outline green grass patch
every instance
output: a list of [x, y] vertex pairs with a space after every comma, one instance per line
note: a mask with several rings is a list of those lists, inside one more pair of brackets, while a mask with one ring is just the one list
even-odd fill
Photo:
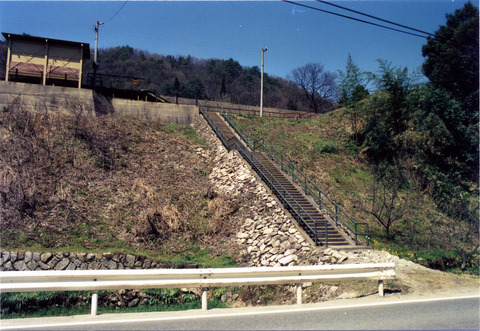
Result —
[[195, 130], [190, 126], [183, 126], [175, 124], [171, 124], [167, 123], [168, 124], [162, 124], [158, 129], [163, 132], [167, 133], [174, 136], [181, 136], [185, 137], [190, 140], [193, 144], [205, 146], [207, 146], [207, 144], [205, 140], [198, 137], [198, 136]]
[[[75, 291], [73, 292], [35, 292], [13, 293], [4, 293], [0, 294], [1, 306], [1, 319], [27, 318], [60, 316], [69, 316], [90, 314], [91, 308], [91, 292], [87, 291]], [[107, 296], [114, 297], [115, 291], [99, 291], [99, 299], [98, 314], [125, 313], [149, 312], [162, 311], [180, 311], [194, 309], [201, 309], [201, 299], [194, 294], [182, 292], [178, 289], [149, 289], [140, 291], [138, 298], [143, 299], [140, 304], [134, 307], [128, 307], [124, 306], [120, 307], [113, 302], [107, 300]], [[209, 308], [227, 308], [228, 306], [220, 300], [220, 295], [212, 293], [212, 300], [207, 301]], [[223, 293], [220, 288], [218, 293]]]
[[203, 267], [220, 268], [236, 267], [236, 261], [230, 257], [226, 256], [211, 256], [210, 250], [205, 248], [201, 248], [197, 246], [193, 246], [186, 252], [182, 253], [169, 257], [164, 257], [163, 261], [167, 262], [181, 265], [186, 264], [197, 264]]
[[336, 150], [336, 143], [332, 141], [320, 141], [314, 145], [314, 149], [315, 153], [334, 153]]

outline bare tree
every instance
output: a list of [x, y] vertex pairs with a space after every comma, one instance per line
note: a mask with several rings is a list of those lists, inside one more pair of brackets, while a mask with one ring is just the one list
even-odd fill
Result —
[[369, 194], [369, 202], [365, 203], [360, 201], [360, 209], [364, 212], [372, 216], [384, 229], [388, 241], [393, 237], [391, 233], [393, 224], [400, 220], [405, 215], [408, 203], [409, 196], [400, 196], [401, 189], [406, 184], [406, 180], [398, 164], [390, 167], [380, 167], [376, 169]]
[[336, 81], [337, 74], [332, 72], [324, 71], [324, 67], [322, 64], [314, 63], [308, 63], [310, 64], [297, 68], [292, 71], [290, 79], [302, 89], [311, 106], [316, 114], [323, 106], [331, 104], [336, 99], [337, 93]]

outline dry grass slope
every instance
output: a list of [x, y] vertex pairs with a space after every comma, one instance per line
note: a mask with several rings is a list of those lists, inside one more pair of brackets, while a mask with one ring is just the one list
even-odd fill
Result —
[[111, 115], [92, 118], [82, 114], [81, 105], [66, 113], [26, 112], [21, 103], [13, 103], [10, 107], [0, 112], [0, 208], [2, 248], [63, 251], [103, 252], [107, 251], [132, 252], [152, 257], [168, 259], [215, 243], [228, 232], [233, 231], [226, 219], [234, 209], [224, 198], [208, 195], [208, 175], [212, 166], [211, 161], [194, 151], [198, 148], [207, 148], [205, 140], [199, 138], [193, 128], [143, 122]]

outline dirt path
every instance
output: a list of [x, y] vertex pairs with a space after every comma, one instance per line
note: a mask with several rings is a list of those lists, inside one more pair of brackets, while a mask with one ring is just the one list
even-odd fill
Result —
[[422, 294], [422, 295], [434, 293], [445, 292], [480, 294], [480, 278], [469, 275], [459, 275], [440, 271], [427, 268], [423, 266], [400, 258], [392, 255], [387, 252], [375, 250], [361, 250], [357, 251], [341, 251], [340, 254], [345, 254], [349, 257], [345, 260], [344, 264], [358, 263], [371, 263], [394, 262], [396, 265], [396, 280], [400, 285], [408, 288], [405, 294]]

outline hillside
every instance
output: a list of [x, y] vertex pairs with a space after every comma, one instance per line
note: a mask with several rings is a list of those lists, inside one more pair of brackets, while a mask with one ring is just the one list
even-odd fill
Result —
[[[19, 103], [0, 113], [2, 179], [0, 186], [2, 229], [2, 248], [9, 249], [90, 252], [114, 251], [140, 254], [168, 261], [181, 261], [185, 254], [197, 254], [199, 249], [214, 251], [213, 255], [239, 262], [237, 247], [226, 240], [238, 231], [239, 223], [249, 216], [243, 210], [253, 210], [250, 192], [239, 199], [213, 191], [209, 178], [219, 160], [213, 158], [215, 145], [200, 128], [157, 124], [118, 117], [113, 115], [91, 118], [79, 113], [47, 114], [26, 112]], [[288, 120], [237, 115], [235, 120], [252, 136], [266, 138], [301, 169], [314, 182], [356, 220], [370, 223], [370, 235], [373, 246], [431, 267], [444, 270], [458, 268], [461, 262], [458, 253], [447, 244], [465, 228], [457, 228], [452, 219], [440, 211], [431, 196], [419, 186], [404, 186], [394, 195], [384, 186], [375, 181], [374, 167], [351, 140], [351, 129], [348, 112], [342, 109], [311, 120]], [[369, 210], [379, 186], [392, 201], [391, 205], [396, 217], [391, 225], [391, 237], [385, 235], [384, 228]], [[467, 268], [478, 268], [478, 255], [474, 254], [467, 261]], [[215, 261], [202, 261], [206, 266]]]
[[[410, 184], [397, 187], [393, 192], [392, 187], [377, 180], [375, 175], [376, 165], [371, 163], [365, 154], [352, 140], [350, 113], [347, 109], [340, 109], [334, 112], [309, 120], [289, 120], [236, 115], [235, 120], [248, 134], [257, 139], [263, 137], [274, 146], [289, 159], [326, 193], [352, 216], [355, 220], [369, 223], [373, 247], [386, 250], [398, 256], [441, 270], [452, 270], [462, 266], [462, 259], [451, 244], [455, 240], [462, 241], [467, 249], [472, 249], [477, 241], [475, 232], [465, 227], [459, 227], [457, 222], [443, 213], [428, 192], [415, 183], [415, 177], [412, 173], [405, 180]], [[468, 258], [468, 267], [478, 271], [478, 253]], [[390, 235], [386, 235], [385, 228], [381, 223], [387, 216], [391, 216]], [[471, 181], [470, 186], [475, 188], [475, 182]]]
[[[113, 115], [91, 118], [75, 112], [56, 114], [26, 112], [19, 103], [0, 113], [2, 179], [0, 186], [2, 229], [2, 249], [86, 251], [104, 252], [108, 250], [140, 254], [168, 261], [181, 261], [184, 254], [193, 254], [200, 249], [212, 250], [233, 262], [238, 250], [226, 239], [238, 231], [238, 221], [248, 217], [242, 210], [253, 210], [248, 193], [240, 200], [212, 191], [209, 177], [218, 161], [212, 158], [214, 145], [199, 128], [157, 124], [118, 117]], [[347, 111], [341, 109], [311, 120], [287, 120], [236, 115], [236, 121], [255, 138], [264, 137], [295, 163], [314, 182], [356, 220], [369, 222], [371, 242], [374, 246], [428, 266], [444, 270], [459, 268], [461, 260], [458, 252], [448, 245], [454, 240], [475, 239], [466, 236], [469, 232], [439, 210], [432, 197], [419, 186], [411, 185], [402, 187], [393, 195], [389, 187], [375, 181], [375, 168], [351, 140], [351, 128]], [[391, 204], [383, 207], [392, 209], [391, 236], [386, 235], [384, 227], [371, 211], [372, 202], [381, 190], [383, 199], [391, 199]], [[465, 261], [468, 268], [478, 269], [478, 255], [474, 254]]]
[[[110, 115], [94, 118], [68, 113], [59, 114], [29, 113], [22, 111], [21, 104], [0, 113], [1, 158], [0, 209], [2, 224], [2, 260], [13, 251], [50, 252], [72, 257], [76, 253], [128, 253], [154, 260], [181, 265], [195, 263], [204, 267], [260, 266], [270, 254], [262, 251], [261, 246], [246, 242], [242, 233], [252, 232], [262, 243], [272, 238], [270, 228], [289, 232], [294, 240], [284, 238], [282, 246], [285, 263], [305, 264], [365, 263], [396, 262], [398, 279], [387, 283], [387, 293], [401, 295], [459, 289], [468, 293], [478, 285], [478, 279], [433, 271], [385, 252], [366, 250], [343, 252], [310, 247], [293, 226], [292, 222], [236, 152], [227, 153], [203, 120], [190, 127], [149, 123]], [[329, 136], [342, 129], [341, 114], [335, 113], [325, 117], [308, 121], [281, 121], [274, 119], [236, 118], [245, 125], [254, 123], [266, 129], [274, 125], [301, 148], [309, 148], [300, 141], [324, 131]], [[212, 298], [234, 306], [294, 303], [293, 286], [222, 288], [212, 291]], [[85, 296], [64, 297], [59, 293], [52, 302], [49, 296], [30, 296], [2, 295], [2, 304], [9, 317], [26, 316], [39, 307], [47, 307], [55, 313], [54, 305], [64, 301], [69, 306], [81, 307], [80, 313], [86, 313], [89, 304]], [[377, 283], [373, 282], [338, 282], [307, 285], [304, 294], [304, 302], [317, 302], [342, 298], [367, 297], [376, 293]], [[344, 207], [350, 206], [346, 188], [354, 188], [342, 174], [342, 169], [361, 165], [341, 144], [342, 135], [338, 135], [323, 152], [345, 160], [329, 178], [325, 172], [322, 181], [329, 184], [329, 193], [340, 192], [335, 197], [347, 202]], [[195, 307], [188, 302], [199, 294], [177, 291], [142, 291], [141, 298], [151, 298], [152, 302], [188, 303], [182, 309]], [[101, 295], [102, 311], [111, 312], [114, 307], [126, 307], [140, 293], [136, 292], [115, 291]], [[313, 163], [327, 170], [337, 163], [326, 155], [323, 161]], [[310, 132], [295, 139], [288, 127]], [[142, 304], [137, 309], [148, 310], [151, 304]], [[358, 173], [368, 173], [368, 166]]]
[[196, 152], [210, 148], [192, 127], [156, 124], [112, 116], [93, 118], [80, 114], [50, 114], [25, 112], [20, 104], [0, 112], [0, 164], [2, 179], [0, 183], [0, 217], [2, 221], [1, 243], [3, 249], [90, 252], [118, 251], [141, 254], [170, 261], [181, 255], [209, 246], [212, 239], [220, 238], [233, 231], [219, 211], [231, 209], [230, 201], [219, 203], [219, 198], [209, 196], [207, 174], [212, 170], [212, 161]]

